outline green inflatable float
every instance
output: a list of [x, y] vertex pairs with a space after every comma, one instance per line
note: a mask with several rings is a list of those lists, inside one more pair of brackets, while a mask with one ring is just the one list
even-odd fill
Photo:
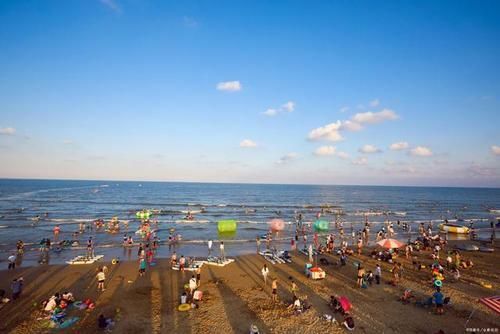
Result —
[[218, 231], [221, 233], [226, 233], [235, 232], [237, 228], [237, 224], [236, 220], [222, 220], [218, 222]]
[[151, 212], [149, 211], [139, 211], [137, 212], [136, 213], [136, 217], [140, 219], [149, 219], [149, 218], [151, 214]]
[[316, 220], [313, 226], [315, 231], [328, 231], [329, 227], [329, 222], [324, 220]]

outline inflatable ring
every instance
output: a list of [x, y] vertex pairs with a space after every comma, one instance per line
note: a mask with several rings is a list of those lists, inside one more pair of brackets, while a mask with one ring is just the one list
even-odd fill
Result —
[[436, 280], [434, 283], [435, 286], [438, 287], [442, 287], [442, 281], [440, 280]]
[[186, 303], [182, 304], [181, 303], [178, 307], [178, 310], [183, 312], [186, 311], [190, 310], [191, 309], [191, 305], [190, 305]]
[[492, 289], [492, 285], [484, 282], [481, 282], [481, 286], [483, 286], [485, 288]]
[[118, 262], [118, 260], [114, 258], [113, 258], [111, 262], [113, 265], [117, 264]]
[[74, 306], [79, 308], [83, 303], [82, 301], [75, 301], [73, 304]]

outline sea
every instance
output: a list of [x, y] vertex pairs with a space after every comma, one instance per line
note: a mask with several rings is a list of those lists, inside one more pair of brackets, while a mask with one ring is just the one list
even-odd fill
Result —
[[[500, 188], [403, 187], [384, 186], [302, 185], [152, 182], [50, 180], [26, 180], [0, 179], [0, 262], [4, 262], [15, 249], [17, 240], [22, 240], [27, 247], [21, 265], [28, 266], [43, 263], [63, 263], [77, 255], [85, 253], [85, 241], [92, 236], [96, 246], [96, 253], [105, 255], [105, 258], [137, 259], [136, 249], [122, 247], [124, 235], [133, 236], [135, 243], [141, 242], [141, 236], [135, 233], [143, 223], [135, 214], [142, 209], [155, 213], [149, 218], [161, 243], [157, 256], [168, 257], [173, 251], [188, 256], [206, 256], [206, 240], [224, 240], [227, 255], [238, 255], [256, 251], [256, 241], [270, 230], [270, 221], [277, 218], [284, 221], [284, 230], [272, 234], [278, 248], [289, 248], [290, 240], [295, 234], [299, 213], [306, 224], [320, 219], [329, 222], [329, 229], [319, 234], [339, 234], [340, 222], [347, 237], [361, 230], [366, 222], [370, 223], [372, 234], [390, 222], [394, 224], [397, 239], [405, 240], [416, 237], [420, 223], [432, 224], [435, 234], [439, 232], [438, 226], [445, 219], [452, 223], [467, 226], [474, 225], [479, 239], [487, 240], [492, 235], [491, 222], [497, 223], [500, 218]], [[78, 241], [79, 245], [51, 251], [49, 257], [40, 258], [39, 243], [44, 237], [54, 240], [53, 229], [57, 224], [61, 230], [58, 240]], [[93, 222], [101, 218], [106, 224], [114, 217], [120, 221], [120, 231], [109, 233], [106, 228], [96, 229]], [[233, 234], [219, 234], [218, 221], [230, 219], [237, 221], [237, 229]], [[177, 236], [181, 241], [169, 246], [168, 235]], [[192, 220], [184, 219], [188, 212], [194, 216]], [[79, 233], [81, 223], [85, 224], [83, 233]], [[405, 224], [410, 225], [410, 230], [401, 228]], [[469, 236], [449, 236], [465, 238]]]

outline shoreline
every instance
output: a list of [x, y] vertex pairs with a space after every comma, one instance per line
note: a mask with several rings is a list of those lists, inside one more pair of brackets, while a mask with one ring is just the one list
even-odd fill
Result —
[[[118, 319], [113, 332], [122, 333], [148, 332], [155, 333], [237, 333], [248, 332], [250, 324], [255, 323], [263, 333], [326, 333], [345, 333], [344, 329], [320, 319], [323, 314], [332, 314], [327, 304], [330, 294], [346, 295], [353, 304], [353, 315], [359, 332], [370, 333], [434, 333], [441, 329], [447, 334], [465, 332], [464, 325], [472, 310], [476, 310], [468, 325], [472, 328], [498, 328], [497, 315], [476, 300], [499, 293], [500, 269], [491, 265], [500, 261], [498, 245], [493, 253], [462, 252], [464, 258], [473, 259], [476, 266], [469, 270], [463, 270], [460, 282], [453, 283], [446, 280], [443, 289], [444, 294], [452, 297], [452, 305], [448, 306], [443, 316], [433, 315], [433, 309], [422, 309], [412, 304], [403, 306], [397, 299], [407, 287], [422, 297], [432, 294], [429, 270], [416, 271], [405, 257], [398, 257], [405, 270], [400, 286], [396, 287], [385, 284], [390, 277], [390, 265], [373, 259], [368, 256], [370, 249], [366, 248], [361, 256], [354, 255], [350, 257], [346, 266], [322, 266], [328, 275], [325, 280], [314, 281], [305, 277], [303, 270], [307, 257], [292, 251], [293, 263], [272, 265], [257, 254], [237, 256], [235, 262], [224, 267], [217, 267], [206, 265], [202, 267], [200, 288], [204, 295], [200, 308], [186, 312], [177, 311], [182, 287], [191, 276], [190, 272], [181, 273], [170, 269], [168, 259], [159, 259], [154, 267], [147, 268], [145, 277], [138, 277], [138, 260], [126, 261], [113, 265], [108, 261], [90, 265], [51, 265], [0, 271], [0, 288], [8, 290], [9, 281], [22, 274], [25, 281], [25, 289], [20, 299], [4, 306], [0, 311], [0, 330], [12, 333], [44, 333], [52, 330], [40, 327], [42, 322], [36, 320], [40, 302], [58, 291], [71, 290], [78, 300], [89, 298], [96, 301], [96, 309], [91, 312], [74, 312], [81, 319], [70, 329], [83, 333], [92, 333], [96, 331], [97, 316], [101, 313]], [[373, 269], [376, 263], [381, 263], [383, 284], [365, 289], [355, 288], [356, 269], [352, 262], [362, 262], [365, 267]], [[312, 308], [303, 314], [294, 316], [286, 307], [291, 300], [289, 289], [290, 276], [297, 282], [300, 296], [307, 295]], [[260, 271], [263, 264], [270, 266], [271, 277], [278, 278], [278, 289], [279, 303], [272, 303], [270, 299], [271, 291], [269, 284], [265, 287]], [[105, 293], [97, 293], [95, 275], [97, 267], [104, 263], [109, 269]], [[426, 264], [432, 263], [428, 252], [422, 252], [417, 256]], [[339, 259], [334, 255], [320, 255], [332, 261]], [[480, 282], [492, 284], [492, 289], [485, 288]], [[450, 242], [450, 249], [455, 242]]]

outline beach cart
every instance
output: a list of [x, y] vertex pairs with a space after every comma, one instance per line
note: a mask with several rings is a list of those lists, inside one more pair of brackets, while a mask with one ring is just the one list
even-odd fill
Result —
[[306, 263], [305, 268], [305, 272], [306, 276], [311, 278], [312, 279], [316, 280], [323, 279], [326, 277], [326, 272], [319, 267], [313, 267], [312, 264]]

